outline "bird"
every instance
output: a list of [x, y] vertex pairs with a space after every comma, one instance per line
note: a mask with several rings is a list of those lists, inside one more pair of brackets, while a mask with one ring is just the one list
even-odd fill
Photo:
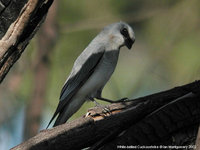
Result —
[[110, 78], [114, 71], [116, 67], [120, 50], [121, 47], [125, 46], [129, 49], [131, 49], [133, 44], [135, 41], [135, 35], [132, 27], [125, 22], [120, 21], [109, 25], [103, 28], [102, 30], [89, 44], [78, 57], [75, 61], [69, 76], [65, 82], [61, 92], [58, 105], [54, 114], [49, 123], [47, 129], [56, 116], [57, 116], [56, 120], [53, 126], [54, 127], [65, 123], [74, 113], [78, 111], [85, 101], [90, 100], [95, 102], [98, 104], [95, 100], [96, 99], [109, 102], [115, 102], [109, 99], [105, 98], [104, 99], [101, 95], [104, 87]]

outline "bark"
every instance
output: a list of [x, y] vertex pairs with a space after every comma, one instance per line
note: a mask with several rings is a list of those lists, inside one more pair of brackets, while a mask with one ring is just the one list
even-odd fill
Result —
[[17, 60], [18, 60], [25, 48], [28, 44], [30, 40], [34, 35], [46, 16], [47, 12], [53, 1], [54, 0], [0, 0], [0, 29], [1, 27], [0, 36], [0, 83], [1, 83], [10, 69]]
[[199, 125], [198, 134], [196, 140], [195, 144], [196, 142], [196, 150], [199, 150], [200, 148], [200, 127]]
[[91, 149], [115, 149], [120, 146], [135, 146], [153, 145], [157, 146], [162, 145], [194, 146], [200, 120], [200, 80], [186, 85], [174, 88], [170, 90], [139, 98], [130, 101], [108, 105], [110, 112], [104, 113], [101, 108], [93, 108], [89, 110], [86, 116], [65, 124], [46, 130], [42, 131], [32, 138], [13, 148], [13, 150], [21, 149], [19, 150], [32, 149], [42, 150], [76, 149], [80, 149], [89, 147]]
[[34, 75], [34, 80], [33, 84], [34, 84], [33, 92], [27, 107], [26, 112], [25, 128], [24, 133], [24, 138], [27, 139], [33, 136], [38, 132], [40, 125], [41, 118], [42, 112], [44, 105], [48, 80], [48, 75], [50, 67], [50, 59], [49, 57], [54, 47], [57, 36], [56, 16], [57, 8], [57, 1], [55, 1], [50, 9], [45, 22], [42, 26], [39, 32], [38, 37], [38, 44], [37, 53], [35, 61], [33, 73]]

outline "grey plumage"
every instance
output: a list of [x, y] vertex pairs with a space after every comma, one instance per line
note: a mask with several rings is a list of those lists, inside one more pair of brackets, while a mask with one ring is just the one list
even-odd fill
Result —
[[60, 99], [58, 106], [53, 116], [48, 125], [49, 126], [53, 119], [58, 115], [54, 125], [55, 126], [65, 123], [81, 106], [87, 99], [93, 100], [95, 98], [104, 100], [101, 96], [102, 90], [105, 85], [114, 71], [118, 60], [119, 51], [122, 46], [126, 45], [130, 49], [135, 40], [134, 33], [131, 27], [127, 24], [123, 22], [118, 22], [120, 23], [115, 23], [110, 25], [106, 27], [95, 37], [84, 51], [80, 55], [76, 60], [73, 67], [71, 72], [64, 85], [61, 92]]

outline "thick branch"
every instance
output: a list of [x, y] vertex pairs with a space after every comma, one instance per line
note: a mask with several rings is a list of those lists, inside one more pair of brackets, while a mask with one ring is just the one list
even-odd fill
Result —
[[[3, 8], [0, 13], [0, 19], [3, 23], [0, 26], [5, 26], [6, 30], [2, 31], [6, 33], [1, 33], [0, 48], [0, 82], [2, 81], [12, 66], [18, 59], [21, 55], [30, 40], [36, 32], [38, 28], [44, 19], [48, 10], [51, 5], [53, 1], [54, 0], [24, 0], [20, 2], [14, 2], [14, 0], [10, 0], [6, 7], [2, 2], [2, 8]], [[9, 18], [9, 15], [16, 12], [18, 15], [11, 16], [12, 19], [8, 19], [8, 23], [11, 23], [9, 24], [5, 23], [6, 20], [3, 20], [4, 17]], [[14, 20], [16, 21], [12, 22], [10, 22]], [[17, 9], [12, 9], [15, 8]]]
[[116, 149], [117, 145], [157, 145], [161, 144], [182, 145], [195, 142], [195, 140], [200, 120], [200, 81], [196, 81], [196, 82], [186, 85], [174, 88], [173, 89], [155, 94], [130, 101], [108, 105], [111, 112], [106, 114], [102, 113], [102, 108], [94, 108], [90, 110], [86, 116], [73, 121], [48, 130], [44, 130], [34, 137], [23, 143], [13, 148], [13, 150], [20, 149], [43, 149], [41, 150], [50, 149], [79, 149], [87, 147], [94, 149], [100, 148], [107, 149]]

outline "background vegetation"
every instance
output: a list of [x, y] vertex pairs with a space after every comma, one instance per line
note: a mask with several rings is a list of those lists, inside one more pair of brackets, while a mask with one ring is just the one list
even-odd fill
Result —
[[[40, 123], [40, 130], [45, 128], [56, 108], [58, 101], [61, 89], [71, 69], [76, 58], [103, 27], [113, 22], [124, 21], [128, 23], [133, 27], [136, 37], [136, 41], [131, 51], [126, 48], [121, 48], [120, 57], [118, 63], [117, 68], [109, 82], [103, 90], [103, 96], [112, 99], [118, 99], [124, 97], [133, 98], [164, 90], [199, 79], [200, 69], [200, 27], [200, 1], [196, 0], [191, 1], [185, 0], [167, 0], [163, 1], [155, 0], [107, 0], [99, 1], [97, 0], [73, 1], [59, 0], [57, 12], [55, 19], [56, 33], [55, 42], [51, 48], [52, 49], [48, 54], [48, 72], [46, 85], [45, 92], [43, 99], [45, 102], [42, 109]], [[10, 148], [23, 141], [24, 130], [27, 111], [27, 105], [29, 104], [34, 92], [35, 82], [34, 72], [37, 69], [35, 63], [38, 59], [37, 49], [41, 44], [38, 39], [40, 35], [38, 34], [32, 41], [27, 48], [22, 57], [12, 69], [0, 87], [0, 149], [4, 150]], [[92, 102], [88, 102], [70, 119], [74, 119], [85, 114], [88, 108], [95, 106]], [[43, 50], [40, 49], [39, 53]]]

